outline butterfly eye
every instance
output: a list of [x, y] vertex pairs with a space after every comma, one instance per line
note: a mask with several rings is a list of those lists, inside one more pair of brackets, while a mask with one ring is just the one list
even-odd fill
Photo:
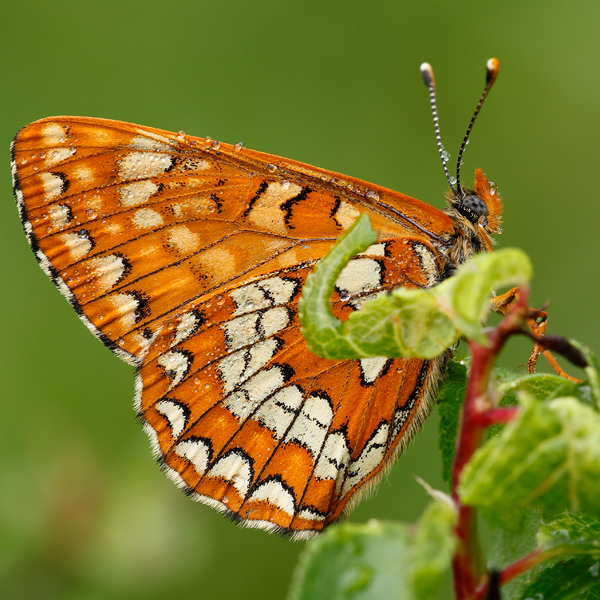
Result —
[[462, 207], [467, 209], [479, 217], [482, 216], [486, 216], [488, 213], [488, 207], [482, 199], [475, 195], [468, 195], [462, 200], [461, 205]]

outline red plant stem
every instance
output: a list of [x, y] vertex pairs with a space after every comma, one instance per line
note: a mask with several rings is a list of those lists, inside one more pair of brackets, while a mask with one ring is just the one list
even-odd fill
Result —
[[[545, 550], [538, 549], [512, 563], [501, 572], [499, 582], [500, 586], [505, 585], [520, 575], [533, 568], [545, 561], [560, 555], [573, 553], [573, 548], [558, 547]], [[487, 597], [488, 587], [488, 582], [484, 581], [480, 586], [475, 596], [475, 600], [483, 600]]]
[[517, 406], [510, 406], [506, 407], [502, 407], [491, 409], [486, 412], [476, 416], [478, 425], [486, 428], [498, 424], [505, 424], [513, 420], [517, 415], [519, 410]]
[[477, 514], [475, 508], [461, 504], [458, 492], [458, 485], [462, 471], [474, 453], [482, 444], [490, 419], [510, 416], [510, 412], [495, 408], [491, 409], [488, 393], [489, 377], [497, 356], [509, 335], [520, 329], [526, 314], [527, 308], [528, 289], [521, 287], [521, 292], [512, 310], [491, 333], [488, 337], [488, 345], [484, 346], [474, 342], [469, 342], [472, 361], [461, 417], [457, 442], [457, 448], [453, 463], [452, 478], [452, 496], [458, 511], [458, 519], [455, 528], [458, 544], [453, 559], [454, 587], [457, 600], [471, 600], [475, 598], [478, 589], [485, 585], [486, 572], [477, 533]]

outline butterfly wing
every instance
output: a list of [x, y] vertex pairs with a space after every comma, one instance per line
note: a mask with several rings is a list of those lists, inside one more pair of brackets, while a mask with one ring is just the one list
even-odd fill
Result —
[[340, 516], [367, 482], [373, 482], [402, 448], [429, 411], [440, 376], [442, 359], [429, 361], [376, 358], [353, 361], [328, 361], [314, 356], [306, 349], [297, 318], [297, 300], [308, 272], [361, 212], [367, 212], [380, 237], [377, 243], [348, 265], [338, 280], [333, 311], [342, 319], [369, 297], [396, 286], [425, 287], [439, 282], [444, 266], [433, 242], [452, 234], [452, 221], [444, 214], [406, 196], [361, 181], [277, 157], [203, 139], [101, 119], [59, 117], [35, 122], [19, 132], [12, 147], [14, 188], [26, 233], [41, 265], [93, 333], [122, 358], [139, 368], [136, 408], [167, 471], [186, 491], [247, 524], [302, 535], [317, 531]]

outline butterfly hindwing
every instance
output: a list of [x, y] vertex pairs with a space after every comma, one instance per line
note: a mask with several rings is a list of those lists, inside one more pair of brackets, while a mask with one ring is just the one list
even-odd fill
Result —
[[66, 296], [90, 330], [122, 358], [139, 367], [136, 408], [168, 473], [189, 493], [247, 524], [307, 536], [340, 517], [368, 482], [376, 481], [430, 410], [444, 358], [431, 361], [373, 358], [356, 361], [330, 361], [313, 356], [306, 348], [297, 319], [297, 302], [307, 274], [360, 213], [367, 211], [381, 238], [366, 252], [352, 260], [338, 280], [333, 305], [336, 316], [344, 318], [369, 298], [398, 286], [427, 287], [442, 279], [442, 260], [424, 231], [451, 233], [452, 221], [443, 213], [401, 194], [302, 164], [234, 146], [114, 121], [59, 116], [34, 123], [19, 132], [12, 147], [14, 187], [26, 233], [42, 267]]

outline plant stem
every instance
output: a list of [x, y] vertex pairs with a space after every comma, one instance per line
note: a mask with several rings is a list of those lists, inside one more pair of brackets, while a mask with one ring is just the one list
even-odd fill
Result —
[[458, 511], [458, 520], [455, 528], [458, 544], [453, 559], [454, 587], [457, 600], [470, 600], [476, 598], [477, 590], [486, 584], [486, 573], [477, 530], [477, 513], [475, 508], [462, 505], [458, 493], [458, 487], [462, 471], [474, 453], [482, 444], [487, 427], [494, 422], [505, 422], [515, 415], [511, 412], [491, 406], [488, 390], [490, 374], [496, 359], [507, 338], [516, 331], [520, 330], [527, 311], [528, 289], [522, 288], [514, 307], [488, 337], [488, 345], [483, 346], [474, 342], [469, 342], [472, 362], [463, 405], [452, 472], [452, 496]]

